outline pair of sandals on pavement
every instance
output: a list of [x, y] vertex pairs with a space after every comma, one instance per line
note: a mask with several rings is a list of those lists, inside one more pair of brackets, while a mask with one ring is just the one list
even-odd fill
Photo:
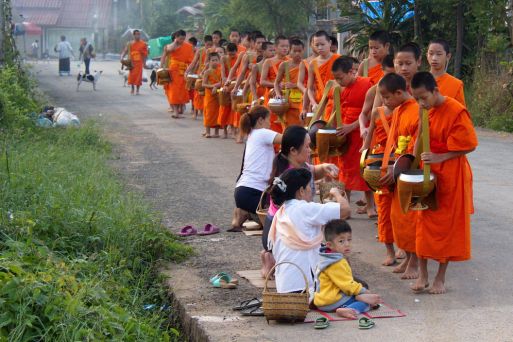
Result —
[[[372, 328], [375, 326], [375, 322], [373, 320], [366, 317], [361, 317], [358, 321], [358, 328], [361, 330], [367, 330]], [[314, 329], [325, 329], [329, 327], [330, 323], [329, 319], [325, 317], [319, 317], [321, 318], [317, 318], [314, 325]]]
[[240, 302], [237, 306], [233, 307], [233, 310], [238, 311], [240, 311], [242, 316], [250, 316], [259, 317], [264, 316], [264, 313], [262, 307], [262, 300], [255, 297], [251, 299]]
[[218, 288], [229, 289], [233, 289], [237, 288], [238, 284], [239, 284], [238, 279], [232, 277], [232, 276], [225, 272], [221, 272], [210, 278], [210, 280], [209, 281], [213, 287]]
[[178, 236], [185, 237], [196, 235], [202, 236], [216, 234], [220, 232], [219, 228], [212, 224], [206, 224], [203, 229], [203, 230], [198, 232], [198, 230], [194, 227], [192, 225], [188, 225], [180, 229], [180, 230], [177, 234]]

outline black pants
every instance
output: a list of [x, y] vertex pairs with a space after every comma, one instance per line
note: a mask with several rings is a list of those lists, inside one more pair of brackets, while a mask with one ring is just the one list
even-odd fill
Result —
[[262, 240], [262, 244], [265, 251], [270, 252], [271, 252], [268, 248], [268, 239], [269, 233], [273, 218], [273, 216], [272, 216], [268, 213], [265, 219], [264, 226], [263, 224]]
[[90, 74], [90, 63], [91, 59], [89, 58], [84, 58], [83, 61], [84, 59], [85, 69], [85, 74], [88, 75]]
[[252, 188], [241, 186], [235, 188], [234, 195], [236, 207], [240, 209], [244, 210], [250, 213], [256, 214], [256, 210], [258, 206], [262, 193], [262, 191]]
[[61, 58], [63, 59], [59, 59], [59, 73], [70, 73], [70, 58]]

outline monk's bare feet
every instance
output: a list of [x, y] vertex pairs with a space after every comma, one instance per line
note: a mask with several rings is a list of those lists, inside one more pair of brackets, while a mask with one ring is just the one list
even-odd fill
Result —
[[405, 272], [408, 265], [408, 263], [407, 259], [404, 259], [398, 266], [393, 269], [393, 273], [403, 273]]
[[404, 259], [406, 258], [406, 254], [403, 249], [398, 249], [395, 255], [396, 259]]
[[422, 277], [419, 277], [414, 284], [412, 284], [410, 288], [411, 288], [413, 292], [417, 293], [421, 293], [425, 291], [429, 286], [428, 280]]
[[336, 310], [336, 314], [341, 317], [352, 319], [357, 319], [357, 315], [355, 311], [353, 309], [347, 308], [339, 308]]
[[373, 219], [378, 217], [378, 215], [374, 207], [375, 206], [366, 206], [366, 212], [369, 218], [372, 219]]
[[394, 256], [392, 255], [387, 255], [387, 256], [383, 262], [382, 263], [383, 266], [392, 266], [396, 264], [397, 262]]
[[356, 211], [357, 213], [358, 214], [363, 214], [367, 213], [367, 211], [366, 207], [359, 207], [359, 209], [358, 207]]
[[446, 289], [443, 281], [435, 278], [433, 284], [429, 290], [429, 294], [442, 294], [446, 293]]
[[408, 265], [405, 271], [401, 277], [401, 279], [406, 280], [413, 279], [417, 279], [419, 276], [418, 267], [413, 267], [410, 265]]

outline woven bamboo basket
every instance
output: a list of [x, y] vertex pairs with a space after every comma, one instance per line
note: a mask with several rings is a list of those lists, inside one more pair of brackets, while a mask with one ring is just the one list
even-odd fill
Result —
[[364, 179], [369, 187], [369, 188], [375, 192], [379, 190], [380, 186], [381, 172], [380, 166], [376, 167], [368, 166], [363, 169], [362, 179], [363, 178]]
[[[288, 261], [284, 261], [276, 264], [269, 272], [266, 277], [263, 293], [262, 307], [264, 312], [264, 315], [268, 323], [271, 320], [291, 322], [302, 322], [304, 321], [309, 310], [309, 287], [308, 280], [306, 276], [299, 266], [294, 263]], [[270, 292], [268, 289], [268, 283], [270, 276], [274, 271], [276, 267], [285, 264], [290, 264], [299, 269], [305, 281], [305, 290], [301, 293], [282, 293]]]
[[256, 211], [256, 213], [263, 228], [263, 226], [264, 226], [269, 207], [268, 201], [266, 206], [266, 202], [266, 195], [269, 195], [268, 190], [264, 191], [263, 191], [259, 202]]
[[199, 92], [197, 93], [201, 96], [204, 96], [205, 94], [205, 88], [203, 86], [203, 80], [200, 78], [195, 81], [195, 90]]
[[167, 84], [171, 82], [171, 80], [168, 69], [163, 68], [161, 68], [156, 71], [157, 76], [157, 84], [162, 85]]
[[335, 187], [339, 189], [342, 195], [345, 196], [345, 184], [341, 182], [336, 181], [333, 181], [329, 182], [325, 182], [319, 183], [319, 191], [320, 199], [321, 203], [329, 202], [329, 198], [331, 197], [330, 192], [331, 189]]
[[126, 68], [128, 70], [132, 70], [133, 68], [132, 61], [129, 59], [125, 59], [121, 60], [121, 62], [122, 66]]
[[231, 97], [229, 92], [224, 91], [221, 89], [219, 89], [218, 92], [218, 97], [219, 105], [222, 106], [229, 106], [231, 102]]

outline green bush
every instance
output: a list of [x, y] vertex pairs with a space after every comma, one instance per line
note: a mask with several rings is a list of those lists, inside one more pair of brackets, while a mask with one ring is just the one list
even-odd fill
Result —
[[[0, 153], [0, 341], [165, 341], [178, 339], [178, 332], [171, 324], [166, 290], [158, 270], [161, 262], [182, 260], [191, 252], [163, 227], [158, 216], [151, 211], [140, 195], [128, 193], [108, 166], [111, 147], [102, 137], [93, 123], [87, 122], [79, 128], [36, 128], [28, 113], [40, 107], [32, 95], [30, 82], [8, 68], [0, 71], [0, 103], [2, 107]], [[151, 310], [144, 307], [152, 303]]]

